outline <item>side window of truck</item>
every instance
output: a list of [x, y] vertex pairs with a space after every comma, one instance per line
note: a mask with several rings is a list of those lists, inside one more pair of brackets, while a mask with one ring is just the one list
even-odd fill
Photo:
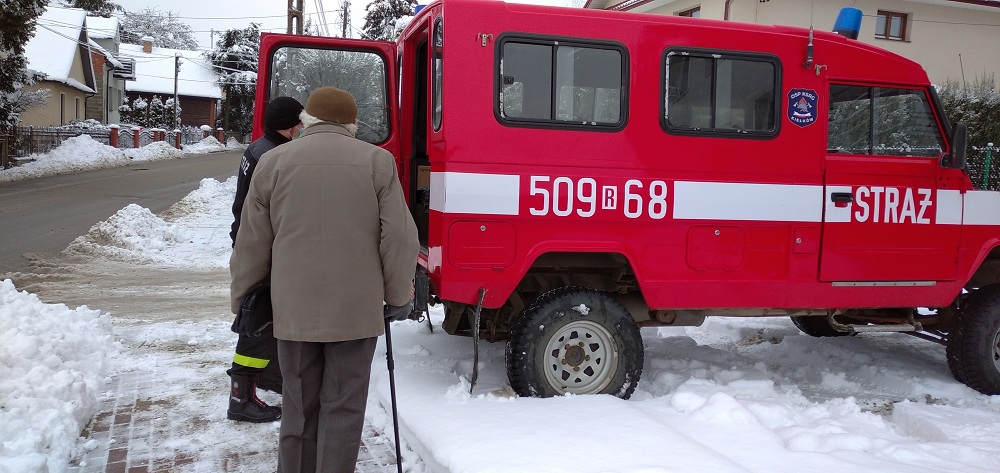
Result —
[[774, 56], [690, 49], [671, 49], [664, 54], [664, 92], [662, 124], [667, 132], [675, 134], [691, 134], [748, 138], [769, 138], [778, 135], [778, 122], [780, 62]]
[[314, 89], [323, 86], [335, 86], [349, 92], [355, 97], [358, 107], [358, 138], [373, 144], [379, 144], [388, 139], [390, 132], [389, 112], [388, 77], [387, 63], [381, 56], [372, 52], [322, 49], [289, 46], [276, 49], [272, 57], [269, 90], [269, 97], [291, 96], [303, 104]]
[[591, 128], [614, 130], [624, 127], [627, 77], [625, 48], [618, 45], [533, 37], [529, 38], [506, 36], [499, 40], [498, 83], [495, 110], [500, 123], [515, 126], [543, 126], [565, 128]]
[[830, 100], [827, 151], [837, 153], [899, 156], [938, 157], [944, 148], [943, 140], [925, 91], [918, 89], [908, 89], [832, 84], [830, 88]]

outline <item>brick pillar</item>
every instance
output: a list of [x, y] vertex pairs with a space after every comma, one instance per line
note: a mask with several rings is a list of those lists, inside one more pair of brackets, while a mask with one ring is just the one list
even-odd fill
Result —
[[224, 135], [224, 130], [221, 128], [217, 128], [217, 139], [220, 143], [224, 143], [225, 136]]
[[203, 130], [203, 138], [205, 138], [209, 137], [211, 133], [210, 129], [206, 128], [204, 129]]
[[140, 146], [140, 139], [141, 127], [133, 127], [131, 130], [133, 134], [133, 147], [135, 148], [139, 148]]
[[110, 125], [109, 142], [110, 146], [117, 149], [119, 144], [119, 127], [116, 125]]
[[174, 137], [174, 141], [175, 141], [174, 145], [176, 149], [182, 149], [181, 142], [181, 132], [179, 129], [175, 129], [174, 131], [173, 129]]

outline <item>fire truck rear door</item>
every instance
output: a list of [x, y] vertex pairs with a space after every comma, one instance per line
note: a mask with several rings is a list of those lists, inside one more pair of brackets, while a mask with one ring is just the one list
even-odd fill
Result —
[[960, 237], [960, 218], [939, 211], [939, 207], [952, 196], [948, 189], [939, 188], [940, 156], [945, 146], [926, 91], [922, 89], [894, 88], [852, 84], [831, 84], [830, 89], [829, 127], [825, 171], [824, 215], [820, 270], [820, 280], [836, 282], [871, 282], [922, 283], [955, 279], [958, 241]]
[[[396, 44], [391, 42], [310, 36], [263, 33], [261, 38], [256, 97], [258, 113], [271, 98], [279, 96], [290, 96], [305, 104], [310, 93], [318, 87], [333, 86], [346, 90], [354, 96], [358, 106], [358, 138], [380, 146], [391, 152], [399, 163], [398, 103], [396, 99]], [[262, 134], [263, 112], [254, 116], [254, 138]], [[401, 181], [406, 182], [401, 174]]]

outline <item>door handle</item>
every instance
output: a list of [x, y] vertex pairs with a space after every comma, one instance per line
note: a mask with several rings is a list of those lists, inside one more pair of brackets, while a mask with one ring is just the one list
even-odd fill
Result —
[[841, 204], [851, 203], [853, 200], [853, 195], [848, 192], [832, 192], [831, 195], [831, 201], [835, 203], [843, 203]]

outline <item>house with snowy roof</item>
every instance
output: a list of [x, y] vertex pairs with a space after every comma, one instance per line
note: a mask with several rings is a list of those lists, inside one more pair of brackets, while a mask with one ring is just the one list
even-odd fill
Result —
[[119, 107], [123, 104], [126, 80], [134, 80], [134, 60], [118, 58], [120, 42], [120, 20], [116, 17], [100, 17], [88, 16], [86, 19], [92, 63], [95, 76], [95, 95], [86, 101], [86, 118], [96, 120], [102, 123], [120, 123]]
[[134, 60], [135, 80], [126, 84], [126, 96], [130, 103], [140, 98], [147, 103], [158, 97], [164, 102], [174, 97], [176, 83], [176, 92], [180, 109], [180, 124], [188, 126], [198, 126], [207, 125], [215, 128], [216, 107], [222, 97], [222, 90], [217, 82], [219, 77], [210, 64], [198, 51], [180, 50], [154, 46], [152, 38], [145, 37], [142, 45], [123, 44], [119, 45], [119, 60]]
[[1000, 44], [1000, 0], [857, 0], [850, 2], [839, 0], [813, 0], [808, 2], [797, 0], [586, 0], [583, 8], [705, 18], [762, 24], [813, 27], [818, 30], [831, 31], [841, 7], [852, 6], [862, 11], [863, 19], [858, 40], [889, 50], [918, 62], [924, 67], [933, 82], [942, 84], [947, 81], [970, 82], [983, 78], [1000, 78], [1000, 62], [996, 44]]
[[46, 78], [30, 86], [28, 90], [48, 90], [47, 104], [26, 110], [20, 114], [20, 126], [56, 126], [85, 118], [86, 99], [94, 95], [96, 86], [86, 27], [86, 12], [82, 9], [50, 7], [38, 18], [35, 34], [25, 46], [25, 55], [28, 69], [45, 74]]

